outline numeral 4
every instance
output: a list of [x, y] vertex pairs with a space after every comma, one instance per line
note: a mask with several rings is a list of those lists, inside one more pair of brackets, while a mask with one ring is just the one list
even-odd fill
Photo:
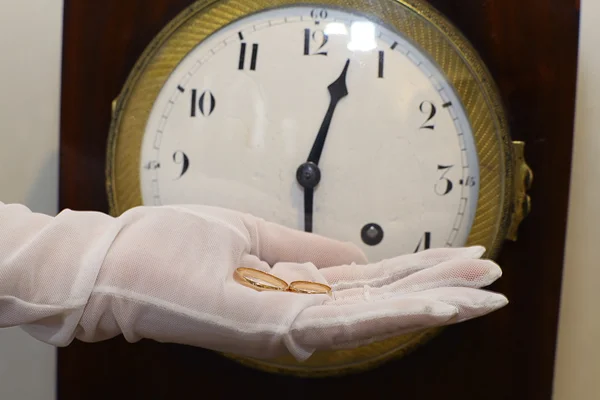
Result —
[[425, 232], [421, 238], [414, 252], [415, 253], [426, 250], [431, 248], [431, 232]]

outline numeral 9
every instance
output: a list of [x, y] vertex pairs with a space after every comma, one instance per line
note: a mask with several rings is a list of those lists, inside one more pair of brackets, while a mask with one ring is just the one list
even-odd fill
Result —
[[189, 160], [188, 156], [182, 151], [176, 151], [173, 155], [173, 161], [177, 164], [182, 166], [180, 174], [175, 180], [179, 179], [186, 173], [189, 168], [190, 163]]

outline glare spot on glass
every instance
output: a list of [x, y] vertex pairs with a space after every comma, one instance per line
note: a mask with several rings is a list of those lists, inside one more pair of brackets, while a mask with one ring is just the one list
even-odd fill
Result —
[[365, 21], [352, 23], [350, 30], [350, 37], [351, 39], [348, 45], [348, 49], [351, 51], [369, 51], [377, 48], [375, 26], [373, 23]]
[[347, 35], [348, 33], [347, 29], [345, 24], [338, 22], [334, 22], [327, 24], [327, 25], [324, 30], [325, 35]]

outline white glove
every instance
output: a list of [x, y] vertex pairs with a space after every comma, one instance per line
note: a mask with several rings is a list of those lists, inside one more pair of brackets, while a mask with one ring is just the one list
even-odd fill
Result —
[[[68, 345], [74, 338], [89, 342], [104, 340], [122, 334], [130, 343], [146, 338], [158, 341], [185, 344], [254, 358], [270, 358], [289, 353], [304, 361], [316, 350], [353, 347], [416, 330], [460, 322], [487, 314], [507, 304], [505, 296], [478, 289], [489, 285], [501, 276], [501, 269], [491, 261], [480, 260], [484, 248], [438, 249], [400, 257], [369, 265], [358, 247], [276, 225], [243, 213], [206, 206], [136, 207], [116, 219], [103, 214], [65, 211], [55, 218], [31, 213], [22, 206], [0, 206], [0, 326], [23, 325], [27, 332], [40, 340], [60, 346]], [[232, 278], [237, 267], [249, 267], [268, 272], [288, 282], [303, 280], [325, 283], [333, 288], [333, 297], [282, 292], [259, 292], [241, 285]]]

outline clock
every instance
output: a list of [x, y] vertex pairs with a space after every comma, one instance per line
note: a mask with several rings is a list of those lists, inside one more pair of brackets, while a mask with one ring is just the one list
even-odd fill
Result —
[[[322, 0], [317, 3], [301, 0], [213, 1], [201, 0], [188, 7], [156, 36], [132, 70], [122, 92], [114, 102], [107, 156], [107, 188], [112, 215], [118, 215], [135, 206], [197, 203], [241, 210], [286, 226], [358, 244], [372, 262], [434, 247], [486, 246], [487, 257], [496, 258], [505, 240], [516, 240], [518, 226], [531, 208], [527, 192], [533, 176], [524, 159], [524, 143], [511, 140], [503, 107], [491, 75], [468, 41], [439, 13], [424, 2], [412, 0]], [[268, 361], [234, 358], [245, 364], [270, 371], [303, 375], [329, 375], [369, 368], [410, 351], [440, 332], [436, 328], [364, 345], [354, 350], [319, 352], [302, 364], [289, 357]]]

